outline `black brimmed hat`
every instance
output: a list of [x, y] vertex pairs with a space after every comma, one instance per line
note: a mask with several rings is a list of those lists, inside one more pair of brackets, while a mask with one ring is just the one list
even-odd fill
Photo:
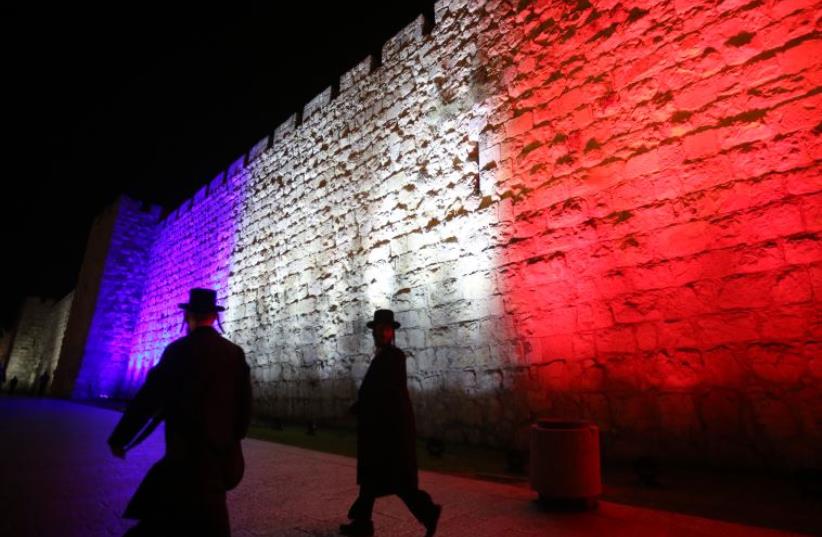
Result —
[[191, 313], [200, 314], [217, 313], [225, 310], [225, 308], [216, 304], [216, 291], [210, 289], [198, 288], [191, 289], [188, 303], [183, 303], [179, 304], [180, 308]]
[[391, 310], [384, 309], [380, 309], [375, 311], [373, 320], [368, 322], [366, 325], [368, 328], [372, 328], [378, 324], [388, 324], [392, 325], [395, 329], [401, 327], [400, 323], [394, 320], [394, 312]]

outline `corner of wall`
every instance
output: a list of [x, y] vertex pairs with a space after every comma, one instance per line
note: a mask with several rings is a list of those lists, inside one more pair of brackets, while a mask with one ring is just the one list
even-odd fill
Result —
[[296, 125], [297, 115], [293, 114], [280, 124], [280, 125], [275, 128], [273, 135], [273, 142], [275, 143], [280, 142], [286, 139], [296, 129]]
[[367, 77], [371, 70], [372, 56], [369, 55], [349, 70], [341, 75], [340, 80], [340, 94], [346, 93]]
[[303, 108], [303, 116], [302, 114], [303, 121], [306, 121], [317, 113], [331, 102], [332, 88], [330, 85], [322, 91], [308, 102]]
[[386, 42], [382, 49], [383, 61], [392, 59], [401, 54], [402, 50], [411, 45], [421, 40], [424, 35], [425, 22], [425, 18], [422, 14], [418, 16], [409, 24]]
[[230, 180], [237, 175], [241, 174], [245, 168], [245, 160], [247, 156], [243, 155], [233, 161], [228, 167], [226, 173], [227, 178]]
[[264, 152], [271, 148], [272, 144], [272, 135], [267, 135], [255, 144], [249, 151], [246, 157], [246, 166], [250, 165], [259, 158], [261, 157]]

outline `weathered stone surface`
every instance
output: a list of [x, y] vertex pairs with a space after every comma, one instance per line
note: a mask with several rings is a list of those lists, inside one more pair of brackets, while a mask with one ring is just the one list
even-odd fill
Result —
[[38, 377], [50, 363], [51, 356], [46, 354], [46, 346], [54, 332], [59, 332], [53, 328], [52, 309], [56, 303], [52, 300], [31, 297], [26, 299], [21, 310], [20, 317], [6, 368], [6, 376], [9, 380], [15, 377], [19, 380], [18, 389], [24, 391], [34, 388]]
[[820, 40], [812, 1], [793, 2], [790, 9], [758, 3], [643, 2], [630, 6], [540, 0], [519, 3], [441, 0], [435, 7], [436, 26], [425, 36], [419, 19], [384, 46], [381, 66], [369, 57], [341, 77], [338, 97], [324, 92], [273, 133], [272, 147], [230, 167], [227, 181], [215, 182], [160, 223], [150, 253], [128, 369], [130, 390], [180, 330], [175, 307], [192, 285], [215, 287], [228, 306], [224, 323], [229, 336], [247, 349], [255, 380], [258, 413], [294, 418], [336, 419], [344, 414], [372, 352], [365, 324], [375, 308], [392, 306], [403, 326], [398, 341], [409, 353], [409, 376], [422, 433], [511, 445], [518, 431], [538, 414], [595, 419], [604, 430], [611, 455], [647, 454], [736, 464], [791, 464], [788, 454], [822, 452], [816, 423], [802, 409], [822, 407], [818, 358], [822, 261], [820, 242]]

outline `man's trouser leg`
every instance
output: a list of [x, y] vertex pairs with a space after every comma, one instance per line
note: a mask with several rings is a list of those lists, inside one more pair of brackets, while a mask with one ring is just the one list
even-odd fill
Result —
[[362, 487], [360, 487], [359, 495], [352, 505], [348, 513], [348, 518], [357, 521], [371, 521], [373, 509], [375, 501], [375, 496]]
[[423, 524], [427, 524], [431, 519], [434, 513], [434, 504], [431, 497], [426, 491], [419, 489], [401, 491], [398, 495], [408, 508], [416, 519]]
[[225, 496], [215, 498], [208, 502], [206, 511], [203, 514], [202, 522], [203, 526], [196, 534], [205, 537], [230, 537], [230, 528], [228, 511]]

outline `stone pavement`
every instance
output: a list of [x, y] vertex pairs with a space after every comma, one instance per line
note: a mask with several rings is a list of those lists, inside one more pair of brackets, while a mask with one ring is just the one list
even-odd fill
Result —
[[[120, 415], [114, 411], [62, 401], [0, 397], [0, 536], [87, 537], [121, 535], [131, 523], [118, 516], [148, 467], [162, 454], [162, 436], [159, 430], [123, 462], [111, 457], [104, 441]], [[421, 483], [444, 508], [439, 534], [443, 537], [618, 536], [772, 536], [793, 534], [602, 501], [598, 512], [581, 514], [550, 514], [539, 511], [533, 503], [534, 493], [523, 487], [422, 472]], [[228, 496], [234, 537], [282, 537], [333, 536], [356, 492], [354, 459], [249, 439], [244, 444], [248, 471], [242, 484]], [[378, 500], [374, 516], [378, 535], [404, 537], [424, 534], [396, 497]]]

